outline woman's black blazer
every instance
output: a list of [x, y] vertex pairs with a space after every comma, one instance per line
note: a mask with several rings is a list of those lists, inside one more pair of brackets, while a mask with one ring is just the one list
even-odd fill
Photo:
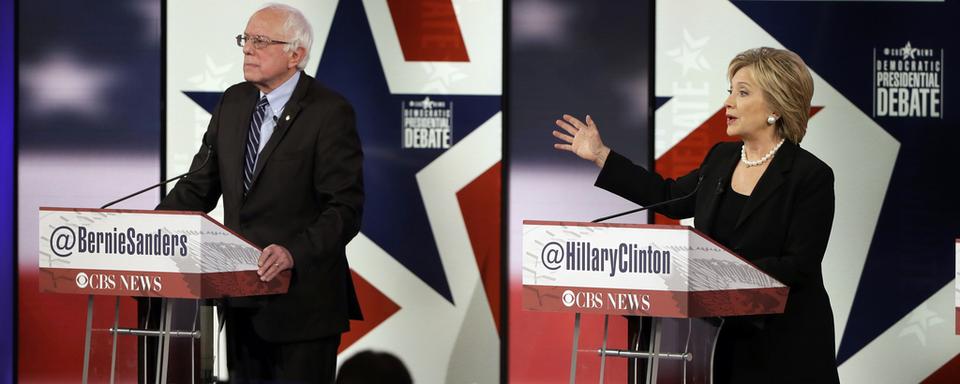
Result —
[[[728, 244], [723, 244], [790, 288], [784, 314], [727, 318], [721, 331], [715, 361], [715, 372], [733, 382], [784, 382], [825, 383], [838, 382], [835, 355], [833, 316], [829, 300], [823, 284], [821, 264], [831, 231], [835, 207], [833, 170], [807, 150], [786, 141], [773, 158], [743, 208]], [[648, 205], [696, 192], [694, 197], [660, 207], [654, 211], [675, 219], [694, 217], [696, 228], [711, 237], [714, 232], [714, 220], [723, 193], [730, 188], [731, 175], [740, 158], [741, 142], [725, 142], [714, 145], [699, 168], [675, 180], [667, 179], [634, 164], [612, 150], [595, 185], [641, 205]]]

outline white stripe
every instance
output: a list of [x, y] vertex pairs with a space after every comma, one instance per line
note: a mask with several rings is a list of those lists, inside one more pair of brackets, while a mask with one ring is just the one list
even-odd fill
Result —
[[960, 337], [955, 336], [953, 297], [954, 282], [950, 281], [921, 304], [839, 366], [840, 382], [849, 383], [915, 383], [923, 380], [955, 356], [960, 348]]

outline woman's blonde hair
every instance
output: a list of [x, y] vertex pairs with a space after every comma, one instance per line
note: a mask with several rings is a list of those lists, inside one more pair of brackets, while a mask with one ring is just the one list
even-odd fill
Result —
[[760, 47], [741, 52], [730, 63], [728, 71], [728, 80], [732, 79], [735, 73], [745, 67], [751, 67], [755, 80], [763, 91], [765, 100], [773, 111], [781, 116], [775, 123], [777, 135], [799, 145], [806, 132], [814, 88], [812, 77], [803, 60], [796, 54], [787, 50], [764, 47]]

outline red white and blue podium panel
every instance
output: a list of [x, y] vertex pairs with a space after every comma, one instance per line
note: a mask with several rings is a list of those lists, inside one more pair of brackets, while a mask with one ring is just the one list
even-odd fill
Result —
[[61, 208], [41, 207], [39, 213], [39, 283], [41, 291], [48, 292], [121, 296], [141, 296], [196, 299], [285, 293], [289, 287], [290, 271], [285, 271], [269, 282], [261, 282], [257, 273], [257, 263], [261, 250], [216, 221], [199, 212]]
[[606, 224], [525, 220], [523, 227], [523, 304], [525, 309], [537, 311], [563, 311], [681, 318], [696, 317], [783, 313], [789, 288], [751, 264], [690, 227], [654, 225]]

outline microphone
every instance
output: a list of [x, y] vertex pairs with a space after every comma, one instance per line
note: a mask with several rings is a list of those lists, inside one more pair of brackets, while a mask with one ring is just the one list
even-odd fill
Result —
[[[667, 200], [653, 204], [623, 212], [599, 218], [591, 221], [593, 223], [599, 223], [611, 219], [643, 211], [690, 198], [695, 195], [701, 186], [704, 175], [701, 174], [696, 185], [695, 189], [686, 195], [676, 198]], [[718, 182], [722, 184], [722, 179]]]
[[205, 167], [209, 161], [214, 150], [212, 145], [206, 142], [206, 135], [203, 135], [202, 144], [207, 150], [206, 155], [200, 165], [195, 169], [148, 187], [108, 203], [100, 207], [100, 209], [105, 209], [116, 204], [141, 194], [145, 192], [160, 186], [196, 173]]

